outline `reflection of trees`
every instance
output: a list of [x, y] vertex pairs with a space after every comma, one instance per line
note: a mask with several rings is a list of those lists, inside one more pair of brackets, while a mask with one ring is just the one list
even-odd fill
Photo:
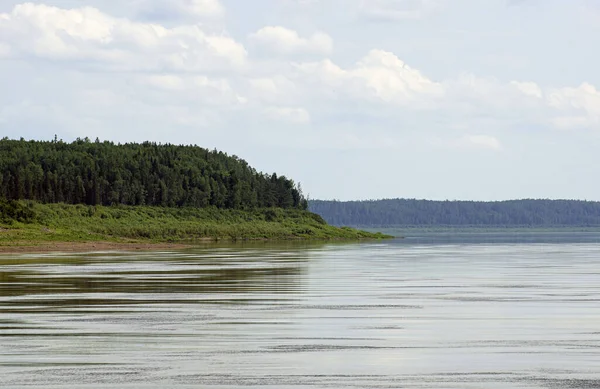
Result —
[[[59, 259], [60, 264], [69, 266], [68, 272], [60, 272], [60, 267], [48, 266], [51, 259], [44, 258], [37, 264], [29, 258], [26, 265], [20, 266], [19, 260], [11, 260], [11, 265], [7, 267], [6, 262], [0, 261], [0, 312], [11, 307], [47, 307], [86, 306], [134, 304], [171, 303], [182, 302], [193, 303], [198, 302], [202, 303], [252, 300], [252, 295], [279, 294], [294, 293], [300, 291], [307, 268], [308, 251], [295, 249], [282, 251], [270, 250], [263, 252], [252, 250], [246, 254], [244, 250], [217, 252], [206, 251], [206, 255], [173, 256], [151, 257], [142, 258], [149, 268], [132, 269], [128, 266], [121, 266], [115, 261], [113, 270], [107, 270], [105, 265], [98, 272], [90, 271], [90, 267], [101, 263], [92, 256]], [[138, 257], [122, 259], [124, 264], [140, 263]], [[190, 295], [196, 295], [197, 300], [190, 300]], [[31, 295], [31, 299], [22, 299]], [[108, 294], [104, 299], [101, 294]], [[14, 300], [10, 297], [21, 297]]]

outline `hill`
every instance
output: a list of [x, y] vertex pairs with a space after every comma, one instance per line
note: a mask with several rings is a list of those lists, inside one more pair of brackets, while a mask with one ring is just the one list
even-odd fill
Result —
[[306, 210], [308, 205], [298, 185], [286, 177], [258, 172], [241, 159], [216, 150], [210, 151], [197, 146], [182, 146], [144, 142], [123, 144], [78, 139], [74, 142], [9, 140], [5, 138], [0, 141], [0, 251], [9, 251], [16, 247], [47, 247], [48, 242], [64, 242], [158, 243], [162, 242], [189, 243], [210, 240], [352, 239], [384, 238], [384, 235], [330, 226], [321, 217]]
[[407, 199], [387, 199], [385, 200], [353, 201], [348, 202], [313, 200], [309, 201], [309, 209], [320, 215], [329, 223], [340, 226], [365, 227], [405, 227], [409, 226], [422, 227], [450, 226], [501, 227], [600, 227], [600, 202], [572, 200], [537, 200], [533, 199], [490, 202], [464, 201], [438, 201]]
[[175, 207], [193, 207], [202, 208], [212, 206], [222, 209], [247, 209], [272, 207], [306, 209], [307, 203], [297, 185], [287, 177], [258, 172], [241, 159], [216, 150], [211, 151], [197, 146], [186, 146], [145, 142], [141, 144], [133, 143], [122, 144], [78, 139], [74, 142], [10, 140], [6, 138], [0, 140], [0, 197], [9, 200], [32, 200], [44, 203], [59, 203], [97, 205], [141, 205]]

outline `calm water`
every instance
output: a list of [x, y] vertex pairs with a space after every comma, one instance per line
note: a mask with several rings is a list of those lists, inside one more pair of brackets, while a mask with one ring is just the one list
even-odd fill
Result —
[[572, 240], [529, 242], [437, 242], [409, 239], [382, 243], [306, 245], [262, 245], [195, 249], [175, 252], [66, 254], [62, 255], [0, 255], [0, 388], [91, 388], [246, 388], [250, 387], [301, 388], [600, 388], [600, 243]]

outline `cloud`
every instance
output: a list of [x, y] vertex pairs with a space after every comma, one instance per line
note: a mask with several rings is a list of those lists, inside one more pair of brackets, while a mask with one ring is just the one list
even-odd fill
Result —
[[518, 89], [523, 95], [535, 98], [539, 105], [545, 110], [546, 116], [550, 118], [549, 123], [558, 128], [563, 129], [590, 128], [600, 129], [600, 92], [595, 86], [585, 82], [578, 87], [548, 88], [544, 89], [532, 82], [513, 82], [510, 84]]
[[219, 0], [144, 0], [137, 5], [140, 14], [147, 19], [160, 21], [165, 20], [177, 19], [181, 20], [214, 19], [223, 17], [225, 13], [225, 9]]
[[504, 122], [504, 127], [521, 127], [531, 124], [560, 129], [593, 128], [600, 130], [600, 91], [594, 86], [589, 83], [584, 83], [578, 87], [542, 87], [535, 82], [527, 81], [513, 81], [504, 83], [492, 78], [483, 78], [468, 74], [451, 80], [447, 80], [442, 83], [446, 92], [444, 99], [438, 100], [438, 109], [445, 110], [453, 110], [467, 118], [486, 118], [498, 125]]
[[531, 82], [522, 82], [512, 81], [510, 84], [516, 88], [525, 95], [530, 96], [542, 99], [543, 95], [542, 89], [535, 83]]
[[194, 14], [199, 15], [221, 16], [224, 12], [224, 8], [218, 0], [184, 0], [184, 9], [188, 10]]
[[368, 19], [382, 21], [398, 21], [414, 19], [420, 19], [430, 14], [440, 7], [441, 0], [362, 0], [360, 8], [360, 12], [362, 16]]
[[317, 32], [306, 38], [301, 37], [296, 31], [279, 26], [268, 26], [262, 28], [255, 33], [250, 35], [249, 39], [257, 49], [266, 54], [288, 56], [320, 55], [324, 56], [330, 54], [333, 49], [333, 40], [326, 34]]
[[[590, 83], [585, 83], [576, 88], [544, 88], [532, 81], [519, 81], [503, 82], [493, 78], [480, 77], [472, 74], [464, 74], [454, 78], [441, 81], [433, 80], [405, 63], [393, 53], [381, 50], [372, 50], [353, 66], [344, 68], [329, 60], [301, 63], [294, 65], [300, 75], [293, 79], [296, 85], [300, 85], [317, 100], [320, 108], [329, 104], [334, 107], [346, 106], [347, 112], [356, 112], [357, 105], [352, 102], [361, 101], [369, 102], [371, 106], [361, 105], [358, 109], [366, 114], [371, 108], [374, 117], [384, 118], [388, 116], [399, 118], [422, 110], [434, 112], [439, 121], [448, 121], [448, 126], [463, 124], [493, 126], [497, 129], [521, 128], [529, 124], [548, 126], [556, 128], [600, 128], [600, 91]], [[474, 137], [464, 140], [464, 144], [482, 142], [487, 139]], [[393, 112], [394, 107], [406, 110]], [[488, 143], [496, 147], [498, 143]]]
[[575, 88], [570, 87], [550, 89], [547, 93], [546, 99], [549, 106], [557, 111], [557, 115], [552, 119], [552, 123], [557, 127], [561, 129], [593, 128], [600, 130], [600, 91], [594, 86], [588, 83], [583, 83], [579, 87]]
[[[391, 51], [372, 49], [356, 60], [323, 58], [332, 54], [333, 45], [329, 36], [318, 33], [305, 36], [287, 28], [267, 26], [248, 37], [250, 56], [243, 45], [225, 33], [215, 34], [196, 24], [167, 27], [163, 24], [134, 21], [115, 17], [92, 7], [68, 9], [28, 3], [16, 6], [8, 13], [0, 14], [0, 57], [20, 60], [0, 62], [3, 72], [0, 82], [10, 81], [6, 89], [22, 92], [0, 94], [0, 107], [5, 107], [0, 116], [2, 129], [35, 127], [46, 118], [49, 126], [68, 128], [79, 135], [89, 129], [121, 139], [129, 133], [122, 122], [136, 126], [140, 137], [147, 135], [140, 128], [169, 128], [168, 133], [160, 134], [163, 138], [191, 128], [216, 137], [221, 133], [248, 142], [280, 136], [280, 128], [301, 128], [306, 141], [300, 145], [282, 137], [279, 141], [298, 147], [320, 144], [324, 147], [400, 149], [408, 136], [442, 136], [446, 148], [501, 150], [504, 136], [499, 134], [531, 127], [550, 129], [600, 129], [600, 92], [591, 82], [575, 87], [547, 87], [528, 80], [508, 81], [468, 73], [439, 79], [411, 66]], [[35, 112], [35, 126], [26, 124], [31, 121], [26, 112]], [[255, 57], [253, 50], [270, 58]], [[16, 68], [30, 63], [30, 70]], [[38, 69], [47, 69], [45, 74], [38, 74]], [[250, 132], [261, 134], [254, 138]]]
[[166, 28], [157, 24], [143, 23], [112, 17], [95, 8], [87, 7], [72, 9], [63, 9], [55, 7], [25, 3], [14, 7], [11, 13], [0, 15], [0, 45], [8, 46], [12, 56], [18, 58], [37, 57], [47, 59], [65, 61], [88, 61], [87, 65], [101, 64], [102, 70], [147, 70], [206, 71], [228, 69], [239, 69], [246, 64], [247, 52], [243, 46], [228, 36], [207, 34], [197, 25]]
[[352, 68], [344, 69], [338, 66], [329, 60], [313, 63], [297, 64], [297, 69], [307, 76], [314, 85], [325, 89], [323, 93], [338, 97], [351, 95], [355, 98], [381, 102], [388, 104], [420, 106], [437, 99], [444, 95], [444, 87], [422, 75], [419, 71], [408, 66], [392, 53], [381, 50], [372, 50]]
[[560, 110], [568, 110], [573, 109], [587, 114], [591, 116], [600, 117], [600, 91], [596, 89], [596, 87], [588, 83], [584, 83], [575, 88], [570, 87], [554, 89], [550, 89], [547, 95], [549, 105]]

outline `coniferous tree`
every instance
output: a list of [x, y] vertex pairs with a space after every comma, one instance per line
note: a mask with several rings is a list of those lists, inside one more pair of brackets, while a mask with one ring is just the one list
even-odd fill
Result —
[[292, 181], [282, 176], [259, 173], [240, 158], [215, 150], [211, 151], [195, 146], [182, 146], [145, 142], [141, 144], [131, 143], [119, 145], [97, 139], [93, 143], [86, 137], [67, 144], [56, 137], [49, 142], [1, 139], [0, 144], [0, 197], [9, 200], [29, 199], [44, 202], [82, 203], [92, 205], [147, 205], [208, 207], [242, 209], [278, 206], [286, 208], [302, 208], [306, 201]]

